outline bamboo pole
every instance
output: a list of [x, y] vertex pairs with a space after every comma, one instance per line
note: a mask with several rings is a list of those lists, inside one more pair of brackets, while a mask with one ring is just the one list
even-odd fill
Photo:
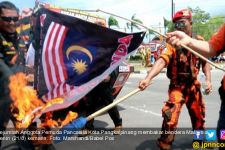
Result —
[[139, 88], [134, 90], [122, 97], [117, 100], [116, 100], [112, 103], [106, 106], [92, 114], [87, 117], [87, 119], [88, 121], [98, 116], [107, 111], [118, 104], [119, 103], [120, 103], [128, 98], [133, 95], [139, 92], [140, 90]]
[[[188, 50], [189, 51], [193, 54], [205, 61], [213, 66], [218, 69], [225, 72], [225, 69], [217, 65], [211, 61], [207, 59], [207, 58], [195, 51], [189, 47], [183, 44], [181, 44], [181, 48], [182, 47]], [[140, 23], [133, 20], [122, 17], [115, 14], [111, 13], [98, 9], [95, 11], [100, 12], [114, 16], [115, 16], [122, 19], [132, 22], [139, 25], [140, 26], [152, 31], [156, 33], [165, 38], [167, 38], [167, 36], [162, 34], [161, 33], [150, 28]]]
[[183, 44], [181, 44], [181, 46], [189, 51], [200, 58], [213, 66], [218, 69], [225, 72], [225, 68], [223, 68], [214, 63], [202, 55], [198, 53], [192, 49], [187, 46]]

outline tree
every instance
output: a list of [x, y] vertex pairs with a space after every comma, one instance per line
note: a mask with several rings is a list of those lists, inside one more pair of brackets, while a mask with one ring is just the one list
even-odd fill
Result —
[[[220, 26], [224, 23], [224, 17], [221, 16], [211, 17], [209, 13], [208, 13], [203, 10], [202, 10], [198, 7], [197, 7], [193, 9], [189, 7], [188, 7], [192, 12], [192, 32], [199, 35], [203, 36], [206, 39], [204, 40], [209, 40], [209, 39], [212, 35], [212, 34], [216, 32]], [[174, 31], [174, 26], [172, 21], [169, 21], [170, 22], [166, 22], [167, 33], [168, 32]], [[167, 21], [169, 20], [165, 20]]]
[[108, 20], [108, 25], [110, 29], [111, 26], [115, 26], [119, 27], [119, 24], [117, 20], [112, 16], [110, 16]]
[[130, 29], [132, 34], [133, 30], [133, 28], [141, 29], [140, 28], [137, 24], [138, 23], [134, 23], [137, 22], [142, 24], [143, 22], [139, 19], [135, 18], [135, 14], [136, 15], [135, 13], [131, 18], [131, 20], [135, 21], [135, 22], [128, 22], [127, 25], [128, 29]]
[[215, 33], [224, 22], [224, 17], [218, 16], [210, 18], [207, 22], [203, 23], [199, 23], [193, 24], [193, 33], [199, 34], [200, 35], [204, 37], [206, 39], [204, 40], [209, 40], [211, 36]]
[[174, 30], [174, 27], [172, 21], [170, 21], [163, 17], [164, 23], [164, 30], [166, 34], [167, 31], [170, 32]]
[[164, 27], [165, 33], [174, 31], [174, 26], [172, 21], [168, 20], [167, 19], [163, 17], [164, 23]]
[[204, 23], [210, 19], [210, 14], [206, 12], [203, 10], [202, 10], [198, 7], [197, 7], [194, 9], [193, 9], [190, 7], [188, 7], [189, 11], [190, 9], [193, 15], [192, 20], [192, 22], [196, 24], [200, 23]]
[[210, 14], [202, 10], [198, 7], [197, 7], [194, 9], [189, 8], [192, 12], [193, 13], [192, 22], [193, 22], [192, 27], [192, 32], [199, 35], [203, 36], [206, 39], [204, 40], [209, 40], [213, 33], [215, 33], [218, 29], [224, 22], [224, 17], [218, 16], [214, 17], [210, 17]]
[[145, 38], [149, 40], [147, 41], [150, 42], [150, 38], [152, 34], [153, 36], [155, 34], [154, 31], [153, 31], [150, 29], [148, 29], [145, 35]]

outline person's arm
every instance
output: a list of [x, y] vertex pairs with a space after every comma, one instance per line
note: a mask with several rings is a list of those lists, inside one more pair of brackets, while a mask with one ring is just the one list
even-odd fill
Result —
[[162, 69], [166, 66], [166, 63], [164, 59], [163, 58], [159, 58], [155, 63], [152, 68], [148, 73], [148, 74], [145, 79], [150, 80], [151, 80], [160, 73]]
[[160, 73], [162, 69], [166, 66], [166, 63], [164, 59], [163, 58], [159, 58], [155, 63], [150, 71], [148, 71], [148, 73], [144, 80], [141, 80], [139, 84], [139, 88], [142, 90], [143, 90], [149, 85], [151, 80]]
[[167, 42], [174, 46], [176, 46], [180, 47], [182, 43], [183, 44], [186, 45], [191, 48], [195, 50], [197, 52], [201, 54], [206, 57], [211, 57], [216, 55], [217, 53], [213, 48], [210, 43], [206, 41], [202, 41], [194, 39], [190, 37], [183, 32], [179, 31], [174, 31], [176, 32], [167, 33]]
[[208, 94], [211, 92], [212, 88], [211, 79], [211, 75], [210, 66], [207, 62], [203, 62], [202, 66], [202, 70], [205, 75], [206, 79], [205, 80], [207, 88], [206, 86], [205, 90], [205, 93]]
[[187, 45], [189, 47], [193, 49], [197, 52], [208, 58], [212, 57], [217, 55], [217, 53], [209, 42], [205, 41], [195, 40], [197, 39], [191, 39], [190, 43]]

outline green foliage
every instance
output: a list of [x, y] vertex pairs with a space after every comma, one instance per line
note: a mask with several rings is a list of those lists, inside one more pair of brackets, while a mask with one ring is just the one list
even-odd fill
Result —
[[132, 56], [132, 54], [130, 57], [130, 61], [138, 61], [142, 60], [142, 59], [141, 55], [136, 55]]
[[224, 22], [224, 17], [218, 16], [211, 18], [205, 23], [197, 23], [195, 24], [194, 22], [193, 27], [193, 33], [195, 33], [204, 37], [206, 39], [204, 40], [209, 40], [211, 36], [215, 33]]
[[194, 9], [193, 9], [189, 7], [187, 8], [192, 11], [193, 17], [192, 18], [192, 22], [195, 24], [202, 23], [206, 23], [210, 18], [210, 14], [206, 12], [203, 10], [202, 10], [198, 7], [197, 7]]
[[164, 27], [167, 27], [169, 25], [170, 21], [163, 17], [164, 23]]
[[[210, 38], [219, 28], [225, 21], [225, 17], [223, 16], [219, 16], [211, 17], [209, 13], [208, 13], [203, 10], [202, 10], [198, 7], [197, 7], [193, 9], [189, 7], [188, 7], [192, 12], [193, 17], [192, 18], [192, 32], [199, 35], [203, 36], [206, 39], [204, 40], [209, 40]], [[164, 25], [167, 32], [175, 31], [174, 30], [174, 26], [172, 21], [167, 21], [169, 20], [164, 19]]]
[[135, 18], [135, 14], [131, 17], [131, 21], [132, 20], [136, 22], [128, 22], [127, 23], [127, 28], [131, 30], [131, 34], [133, 32], [133, 28], [141, 29], [140, 28], [136, 23], [134, 23], [137, 22], [142, 24], [143, 22], [139, 19]]
[[111, 26], [115, 26], [119, 27], [119, 24], [117, 20], [112, 16], [110, 16], [108, 20], [108, 25], [110, 29]]
[[155, 35], [154, 31], [153, 31], [149, 29], [148, 29], [145, 35], [145, 39], [146, 37], [150, 42], [150, 39], [151, 35]]
[[167, 26], [167, 32], [171, 32], [175, 30], [174, 27], [173, 23], [174, 22], [170, 21]]
[[167, 19], [163, 17], [164, 21], [164, 27], [165, 33], [168, 32], [174, 31], [174, 26], [172, 21], [168, 20]]
[[194, 8], [196, 9], [191, 9], [193, 12], [193, 22], [192, 29], [193, 33], [195, 33], [204, 37], [206, 39], [204, 40], [209, 40], [211, 36], [215, 33], [224, 22], [224, 17], [220, 16], [210, 17], [209, 13], [206, 12], [202, 10], [198, 7]]

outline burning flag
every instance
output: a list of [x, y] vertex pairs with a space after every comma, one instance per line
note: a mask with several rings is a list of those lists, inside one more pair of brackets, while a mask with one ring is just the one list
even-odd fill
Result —
[[[40, 99], [37, 96], [37, 94], [35, 90], [31, 87], [27, 86], [27, 82], [28, 82], [26, 75], [22, 73], [18, 73], [16, 74], [11, 76], [10, 78], [10, 82], [9, 86], [10, 90], [10, 95], [12, 99], [13, 102], [11, 106], [11, 110], [14, 118], [15, 126], [18, 130], [27, 128], [33, 120], [34, 119], [41, 116], [43, 111], [49, 107], [55, 104], [58, 104], [63, 103], [63, 99], [61, 98], [52, 99], [52, 100], [45, 103]], [[51, 119], [51, 117], [49, 117], [39, 126], [44, 127], [55, 127], [60, 128], [78, 117], [77, 113], [73, 112], [70, 111], [66, 117], [63, 121], [59, 120], [56, 121]]]
[[[23, 128], [27, 128], [30, 123], [31, 123], [31, 119], [25, 119], [23, 118], [27, 116], [27, 114], [31, 114], [33, 110], [40, 107], [44, 105], [44, 103], [39, 99], [38, 98], [35, 90], [33, 90], [33, 88], [27, 86], [27, 80], [25, 74], [21, 73], [17, 73], [16, 75], [12, 75], [10, 78], [10, 82], [9, 86], [10, 90], [10, 95], [13, 101], [12, 107], [11, 105], [13, 115], [16, 120], [15, 125], [17, 129]], [[30, 116], [30, 118], [33, 118], [35, 116]]]
[[42, 8], [38, 12], [36, 28], [35, 32], [37, 45], [36, 50], [35, 66], [36, 70], [35, 77], [35, 87], [37, 90], [39, 96], [46, 102], [52, 99], [59, 97], [63, 97], [63, 102], [59, 104], [54, 104], [43, 111], [46, 112], [66, 108], [74, 103], [83, 97], [113, 71], [127, 55], [137, 48], [141, 43], [144, 37], [144, 32], [129, 34], [116, 31], [91, 23], [82, 20], [77, 18], [61, 14]]

